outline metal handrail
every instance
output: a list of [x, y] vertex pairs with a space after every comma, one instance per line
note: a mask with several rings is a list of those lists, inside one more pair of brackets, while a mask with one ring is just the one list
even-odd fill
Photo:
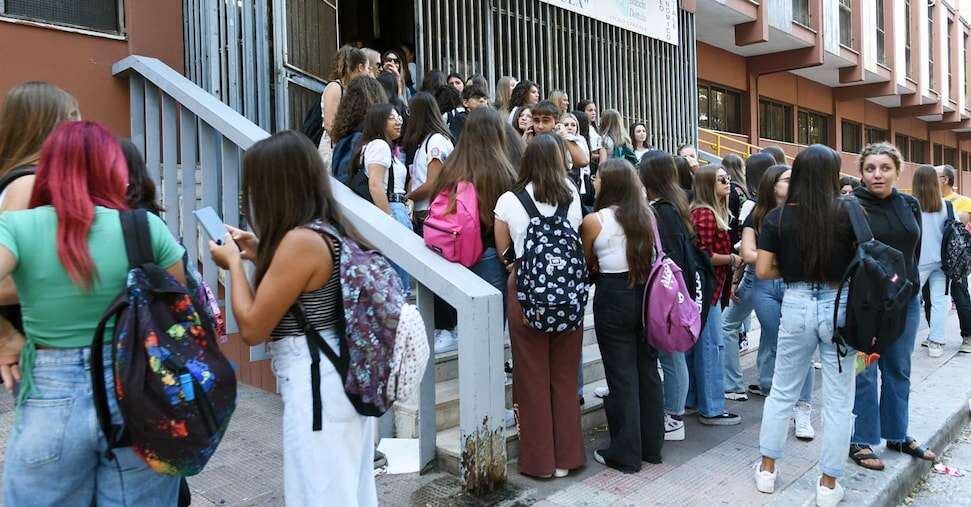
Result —
[[[742, 156], [744, 158], [761, 151], [764, 147], [747, 143], [713, 130], [702, 128], [698, 128], [699, 133], [704, 133], [715, 137], [715, 141], [704, 140], [699, 135], [698, 144], [711, 147], [715, 155], [722, 157], [724, 151]], [[741, 147], [737, 149], [723, 145], [726, 142], [734, 143]], [[785, 159], [790, 163], [795, 159], [787, 154]]]
[[[404, 230], [398, 222], [331, 177], [333, 193], [342, 213], [357, 229], [363, 238], [411, 275], [416, 287], [418, 305], [429, 332], [429, 345], [433, 347], [433, 295], [437, 295], [458, 310], [460, 426], [462, 453], [462, 478], [469, 490], [483, 491], [505, 480], [506, 452], [504, 431], [505, 395], [503, 304], [500, 292], [460, 264], [450, 262], [428, 249], [420, 237]], [[173, 214], [165, 216], [174, 232], [186, 238], [186, 246], [194, 262], [197, 230], [192, 212], [197, 202], [184, 196], [202, 194], [201, 205], [222, 209], [224, 220], [236, 226], [239, 216], [239, 179], [241, 152], [270, 134], [157, 59], [131, 55], [113, 65], [113, 74], [128, 79], [131, 92], [132, 139], [142, 150], [152, 176], [163, 185], [163, 205]], [[434, 459], [436, 450], [435, 357], [431, 358], [423, 379], [418, 400], [420, 453], [422, 467]], [[209, 253], [202, 248], [203, 277], [213, 285], [217, 279]], [[201, 171], [201, 185], [195, 181]]]

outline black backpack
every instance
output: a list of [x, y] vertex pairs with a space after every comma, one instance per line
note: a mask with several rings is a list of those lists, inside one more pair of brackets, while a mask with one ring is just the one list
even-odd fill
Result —
[[682, 268], [686, 283], [696, 303], [700, 306], [703, 326], [707, 323], [707, 319], [712, 303], [712, 298], [716, 289], [717, 277], [709, 255], [703, 251], [690, 239], [686, 238], [685, 253], [685, 264]]
[[333, 176], [346, 185], [350, 186], [350, 177], [349, 172], [355, 148], [362, 135], [362, 131], [358, 130], [344, 136], [334, 145], [332, 153], [331, 166]]
[[960, 221], [956, 220], [952, 202], [945, 201], [948, 216], [945, 223], [941, 247], [942, 268], [949, 281], [966, 279], [971, 273], [971, 233]]
[[844, 287], [848, 287], [848, 300], [846, 310], [846, 325], [841, 328], [837, 326], [839, 304], [835, 305], [833, 318], [834, 342], [841, 357], [845, 357], [848, 351], [847, 346], [867, 354], [879, 354], [895, 342], [903, 332], [906, 322], [906, 307], [914, 294], [913, 285], [909, 279], [904, 256], [900, 251], [875, 239], [869, 226], [862, 207], [856, 199], [843, 199], [857, 242], [856, 254], [845, 271], [837, 293], [837, 302], [839, 301]]
[[309, 108], [306, 114], [300, 131], [308, 137], [312, 141], [315, 146], [319, 146], [321, 140], [324, 132], [323, 123], [323, 114], [321, 105], [322, 95], [318, 95], [314, 105]]
[[569, 205], [559, 204], [553, 216], [545, 217], [538, 210], [531, 196], [524, 190], [514, 193], [530, 217], [530, 223], [527, 227], [521, 260], [516, 270], [517, 299], [521, 305], [523, 317], [534, 329], [549, 333], [575, 330], [582, 327], [588, 296], [587, 280], [589, 275], [579, 235], [569, 222], [568, 217]]
[[[36, 165], [24, 165], [13, 169], [0, 179], [0, 193], [6, 190], [7, 187], [16, 180], [25, 176], [34, 175], [36, 171]], [[0, 305], [0, 314], [10, 322], [18, 332], [23, 333], [23, 329], [21, 308], [18, 303], [13, 305]]]
[[[94, 403], [100, 427], [108, 443], [106, 458], [114, 459], [113, 449], [130, 446], [137, 455], [156, 472], [169, 475], [191, 476], [200, 472], [215, 451], [225, 432], [236, 403], [236, 375], [229, 362], [219, 350], [214, 327], [194, 295], [154, 261], [147, 212], [143, 210], [119, 212], [130, 267], [123, 290], [105, 311], [95, 332], [91, 350], [91, 377]], [[109, 338], [115, 393], [123, 422], [121, 428], [112, 424], [105, 383], [103, 352], [105, 328], [112, 319], [116, 324], [114, 336]]]

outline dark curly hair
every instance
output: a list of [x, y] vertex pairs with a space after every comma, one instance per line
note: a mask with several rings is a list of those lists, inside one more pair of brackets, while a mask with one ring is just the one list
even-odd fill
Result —
[[333, 127], [330, 133], [330, 138], [335, 142], [359, 128], [371, 106], [388, 102], [388, 97], [383, 87], [376, 79], [369, 76], [358, 76], [351, 81], [344, 93], [337, 111]]

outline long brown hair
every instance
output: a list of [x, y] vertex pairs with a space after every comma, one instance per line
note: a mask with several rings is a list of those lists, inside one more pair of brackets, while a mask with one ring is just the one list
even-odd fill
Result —
[[77, 102], [71, 95], [56, 86], [40, 81], [27, 81], [16, 86], [9, 91], [0, 112], [0, 176], [4, 175], [12, 169], [23, 165], [36, 164], [44, 141], [59, 124], [66, 120], [77, 119]]
[[479, 108], [469, 114], [461, 138], [453, 151], [448, 157], [438, 178], [432, 195], [436, 196], [443, 191], [450, 192], [449, 210], [455, 210], [455, 189], [458, 182], [465, 181], [471, 182], [475, 188], [478, 202], [480, 221], [485, 232], [491, 230], [494, 223], [494, 209], [499, 196], [512, 188], [516, 180], [516, 174], [503, 147], [507, 144], [506, 133], [507, 124], [501, 118], [498, 112], [490, 108]]
[[760, 231], [762, 223], [766, 215], [778, 206], [775, 194], [775, 187], [784, 172], [791, 170], [787, 165], [774, 164], [764, 171], [757, 190], [761, 197], [756, 203], [756, 205], [752, 212], [752, 219], [755, 230]]
[[353, 78], [347, 87], [339, 105], [330, 134], [332, 139], [336, 142], [360, 127], [368, 110], [374, 105], [388, 102], [388, 98], [383, 87], [376, 79], [366, 75]]
[[358, 171], [366, 169], [363, 164], [362, 158], [362, 154], [366, 145], [372, 141], [380, 139], [388, 143], [389, 147], [391, 146], [391, 141], [388, 137], [387, 132], [387, 126], [389, 118], [395, 110], [391, 104], [387, 103], [373, 105], [367, 112], [362, 127], [362, 134], [355, 146], [349, 168], [349, 177], [355, 176]]
[[420, 148], [422, 144], [427, 137], [437, 133], [443, 136], [450, 141], [454, 141], [435, 99], [431, 94], [424, 92], [419, 92], [409, 100], [409, 110], [410, 114], [408, 124], [402, 135], [401, 146], [411, 159]]
[[246, 151], [242, 163], [243, 174], [241, 187], [244, 216], [260, 240], [257, 253], [255, 280], [258, 286], [266, 273], [277, 249], [284, 236], [291, 230], [318, 219], [336, 227], [355, 240], [361, 240], [353, 226], [344, 221], [331, 191], [330, 181], [316, 148], [304, 135], [291, 130], [279, 132], [255, 144]]
[[[782, 209], [784, 213], [794, 212], [796, 216], [794, 223], [798, 225], [796, 233], [801, 267], [804, 275], [811, 281], [819, 281], [826, 280], [826, 274], [832, 262], [832, 247], [837, 235], [835, 231], [841, 227], [845, 230], [847, 223], [839, 205], [839, 174], [841, 159], [835, 151], [824, 145], [814, 144], [801, 151], [793, 161], [792, 170], [786, 204]], [[780, 234], [784, 233], [783, 226], [784, 222], [780, 214]]]
[[599, 166], [598, 175], [600, 190], [597, 194], [594, 208], [598, 211], [605, 208], [614, 207], [614, 214], [626, 237], [626, 256], [629, 268], [628, 276], [631, 287], [645, 283], [651, 271], [654, 245], [654, 219], [653, 214], [643, 196], [643, 187], [633, 166], [627, 160], [614, 158], [606, 161]]
[[689, 235], [693, 233], [693, 227], [690, 220], [688, 199], [686, 194], [679, 184], [678, 173], [674, 159], [669, 153], [661, 150], [650, 150], [642, 156], [637, 169], [644, 189], [649, 200], [659, 200], [671, 204], [678, 212]]
[[920, 204], [922, 211], [930, 213], [940, 212], [943, 206], [939, 180], [936, 170], [933, 166], [924, 164], [918, 167], [913, 178], [913, 196], [917, 198]]
[[711, 210], [714, 214], [717, 226], [721, 230], [729, 230], [728, 220], [730, 215], [727, 204], [727, 196], [724, 198], [718, 197], [715, 190], [717, 174], [719, 169], [724, 169], [719, 165], [706, 165], [699, 169], [695, 177], [693, 188], [694, 192], [694, 199], [691, 204], [691, 210], [703, 208]]
[[518, 180], [515, 186], [517, 191], [524, 189], [529, 183], [533, 183], [534, 198], [538, 202], [554, 205], [569, 205], [573, 196], [568, 182], [564, 156], [565, 146], [561, 136], [550, 134], [541, 134], [533, 139], [527, 147], [523, 157]]
[[329, 80], [333, 81], [342, 80], [348, 78], [353, 71], [362, 65], [367, 69], [369, 63], [366, 54], [360, 49], [349, 45], [345, 45], [338, 49], [335, 55], [333, 66], [330, 73]]

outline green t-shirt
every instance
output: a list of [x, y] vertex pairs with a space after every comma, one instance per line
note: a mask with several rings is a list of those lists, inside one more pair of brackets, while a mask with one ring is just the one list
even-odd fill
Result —
[[[25, 333], [30, 341], [50, 348], [69, 348], [91, 346], [93, 334], [104, 311], [123, 289], [128, 269], [128, 263], [120, 221], [116, 210], [100, 207], [95, 207], [95, 218], [88, 236], [88, 248], [95, 267], [95, 276], [89, 290], [82, 290], [71, 281], [58, 256], [56, 246], [57, 219], [53, 207], [46, 206], [28, 210], [0, 213], [0, 246], [6, 247], [17, 259], [17, 265], [12, 274], [21, 304]], [[162, 220], [149, 213], [152, 248], [158, 265], [167, 268], [181, 261], [184, 250], [173, 237]], [[106, 330], [106, 338], [113, 335], [113, 321]]]

